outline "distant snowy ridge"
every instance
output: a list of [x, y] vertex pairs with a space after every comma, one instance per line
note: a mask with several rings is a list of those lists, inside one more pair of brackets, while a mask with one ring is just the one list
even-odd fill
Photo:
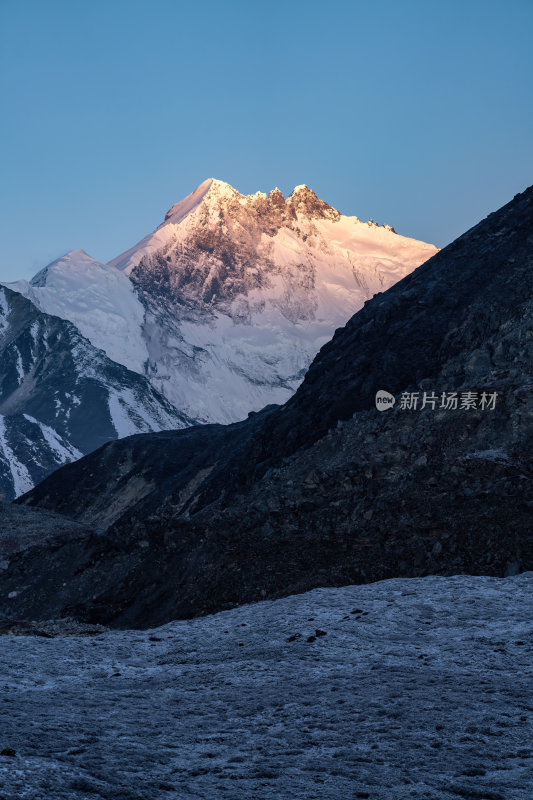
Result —
[[5, 416], [0, 414], [0, 473], [4, 473], [4, 483], [11, 479], [12, 491], [0, 490], [1, 499], [8, 499], [11, 495], [15, 497], [27, 492], [45, 475], [57, 468], [80, 458], [84, 454], [57, 433], [53, 428], [26, 414], [21, 414]]
[[245, 196], [223, 181], [208, 179], [186, 198], [172, 206], [157, 229], [105, 266], [82, 251], [73, 251], [45, 268], [30, 283], [23, 280], [9, 286], [28, 297], [42, 310], [71, 321], [97, 347], [111, 359], [143, 375], [183, 414], [204, 422], [233, 422], [271, 403], [283, 403], [292, 395], [320, 347], [375, 293], [383, 291], [438, 251], [434, 246], [395, 234], [393, 228], [343, 215], [317, 197], [306, 185], [297, 186], [286, 200], [279, 190]]
[[7, 285], [10, 289], [21, 293], [35, 304], [41, 311], [70, 320], [95, 347], [105, 351], [109, 358], [141, 374], [148, 355], [142, 332], [144, 310], [135, 293], [132, 284], [124, 274], [95, 260], [82, 250], [75, 250], [56, 260], [39, 272], [30, 282], [22, 280]]
[[179, 413], [145, 378], [108, 358], [103, 351], [96, 348], [68, 321], [41, 312], [32, 302], [3, 286], [0, 290], [0, 496], [8, 500], [28, 490], [54, 470], [111, 440], [131, 434], [186, 427], [194, 421]]

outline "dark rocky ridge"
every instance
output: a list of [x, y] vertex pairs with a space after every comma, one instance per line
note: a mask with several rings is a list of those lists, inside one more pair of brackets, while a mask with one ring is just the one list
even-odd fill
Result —
[[52, 482], [44, 482], [32, 492], [19, 499], [24, 504], [52, 509], [102, 529], [107, 528], [121, 518], [128, 519], [132, 517], [143, 519], [153, 513], [161, 504], [170, 502], [178, 513], [187, 513], [189, 501], [208, 478], [213, 470], [222, 469], [253, 435], [274, 406], [252, 415], [245, 421], [231, 425], [208, 425], [192, 427], [181, 430], [131, 436], [105, 445], [98, 452], [94, 461], [89, 462], [84, 458], [70, 465], [68, 470], [57, 470]]
[[[468, 358], [480, 346], [487, 349], [488, 339], [496, 335], [503, 324], [519, 323], [522, 314], [531, 323], [532, 252], [533, 234], [533, 187], [473, 228], [383, 294], [375, 295], [321, 350], [311, 365], [300, 389], [265, 427], [265, 450], [269, 457], [278, 457], [316, 440], [340, 420], [348, 419], [356, 412], [374, 407], [375, 392], [382, 387], [396, 393], [445, 373], [446, 385], [439, 385], [443, 389], [457, 389], [470, 382], [477, 369], [482, 375], [483, 365], [473, 366]], [[494, 363], [489, 359], [486, 371], [494, 377], [505, 377], [512, 369], [508, 352], [499, 350], [496, 340], [493, 344]], [[522, 354], [525, 366], [533, 364], [533, 343], [525, 325], [523, 345], [527, 350]]]
[[[21, 501], [62, 512], [98, 526], [109, 525], [105, 536], [84, 535], [54, 549], [29, 551], [13, 559], [2, 580], [2, 597], [19, 590], [14, 601], [1, 600], [0, 612], [37, 617], [71, 614], [85, 621], [129, 625], [151, 625], [265, 597], [275, 597], [321, 585], [338, 585], [390, 577], [462, 573], [506, 575], [533, 567], [533, 264], [533, 189], [526, 190], [384, 294], [374, 297], [319, 353], [296, 395], [281, 408], [268, 409], [238, 425], [134, 437], [105, 447], [71, 467], [61, 469]], [[454, 391], [499, 392], [495, 410], [473, 410], [375, 411], [374, 396], [377, 389], [392, 391]]]

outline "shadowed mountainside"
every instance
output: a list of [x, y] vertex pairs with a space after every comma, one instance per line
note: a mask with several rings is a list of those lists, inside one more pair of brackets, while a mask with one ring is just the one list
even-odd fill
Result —
[[[275, 597], [320, 586], [363, 582], [401, 575], [412, 576], [436, 573], [511, 574], [533, 566], [533, 374], [533, 192], [531, 188], [480, 223], [389, 290], [373, 298], [320, 350], [296, 395], [281, 407], [268, 408], [237, 425], [200, 427], [172, 433], [142, 435], [109, 444], [73, 465], [60, 469], [20, 501], [63, 513], [107, 531], [105, 536], [83, 535], [56, 547], [30, 550], [13, 558], [3, 578], [3, 596], [18, 590], [17, 598], [2, 601], [1, 613], [41, 617], [70, 614], [86, 621], [145, 626], [266, 597]], [[377, 389], [400, 392], [436, 393], [435, 407], [376, 411], [373, 400]], [[442, 408], [441, 393], [496, 395], [495, 408]]]

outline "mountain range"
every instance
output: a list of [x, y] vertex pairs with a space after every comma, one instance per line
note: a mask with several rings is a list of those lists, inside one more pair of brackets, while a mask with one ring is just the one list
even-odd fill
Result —
[[[30, 619], [70, 616], [85, 622], [144, 627], [323, 586], [363, 583], [392, 577], [466, 573], [502, 576], [533, 568], [533, 263], [533, 186], [491, 215], [383, 293], [377, 293], [319, 350], [296, 393], [281, 406], [271, 405], [237, 423], [193, 426], [182, 430], [143, 434], [107, 443], [97, 451], [55, 472], [17, 502], [21, 516], [42, 512], [66, 515], [85, 529], [73, 528], [49, 542], [12, 552], [4, 563], [0, 615]], [[376, 393], [386, 391], [397, 400], [386, 412], [376, 409]]]
[[0, 287], [0, 494], [5, 500], [25, 492], [59, 466], [76, 459], [102, 445], [106, 441], [138, 432], [184, 427], [192, 422], [175, 409], [145, 378], [108, 358], [103, 351], [96, 348], [69, 322], [42, 312], [29, 300], [5, 287]]
[[2, 353], [0, 491], [7, 500], [31, 488], [54, 469], [92, 451], [106, 441], [139, 432], [182, 428], [193, 423], [233, 423], [271, 403], [283, 403], [295, 392], [318, 349], [368, 300], [391, 285], [437, 252], [434, 246], [398, 235], [391, 227], [344, 216], [320, 199], [305, 185], [297, 186], [286, 200], [278, 189], [245, 197], [223, 181], [209, 179], [169, 210], [159, 228], [106, 265], [77, 249], [40, 270], [32, 280], [5, 284], [0, 349]]

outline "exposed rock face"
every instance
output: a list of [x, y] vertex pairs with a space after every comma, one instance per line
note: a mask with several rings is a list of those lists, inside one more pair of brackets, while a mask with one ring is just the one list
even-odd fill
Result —
[[[364, 582], [388, 577], [459, 573], [502, 575], [533, 568], [533, 269], [533, 189], [528, 189], [385, 293], [374, 298], [320, 351], [297, 394], [281, 408], [268, 409], [238, 425], [140, 437], [112, 444], [47, 479], [21, 502], [64, 512], [99, 527], [107, 526], [105, 542], [91, 534], [66, 542], [62, 548], [16, 556], [2, 581], [1, 613], [37, 616], [73, 615], [85, 621], [129, 625], [149, 625], [266, 597], [274, 597], [319, 586]], [[400, 393], [437, 394], [435, 408], [402, 409]], [[441, 393], [477, 396], [476, 408], [442, 408]], [[398, 397], [395, 407], [385, 413], [375, 410], [374, 397], [379, 388]], [[481, 394], [496, 396], [494, 407], [481, 408]], [[28, 588], [11, 602], [4, 597], [23, 583]]]
[[[261, 193], [245, 197], [225, 184], [215, 181], [208, 191], [208, 196], [198, 208], [184, 236], [170, 235], [165, 245], [151, 254], [143, 256], [130, 272], [134, 284], [145, 300], [158, 297], [168, 303], [169, 297], [180, 306], [189, 306], [205, 313], [220, 310], [232, 316], [232, 303], [238, 296], [246, 296], [252, 291], [272, 287], [272, 276], [290, 273], [290, 266], [276, 258], [274, 238], [283, 230], [295, 233], [294, 262], [292, 268], [295, 286], [312, 293], [320, 264], [312, 264], [313, 248], [325, 254], [334, 254], [329, 230], [321, 231], [312, 223], [317, 220], [341, 221], [341, 214], [319, 198], [306, 186], [297, 186], [286, 202], [280, 190], [273, 190], [268, 196]], [[310, 312], [297, 308], [290, 321], [309, 318]], [[172, 209], [166, 214], [165, 221], [172, 222]], [[338, 252], [339, 261], [344, 256]]]
[[0, 498], [10, 499], [28, 490], [55, 469], [99, 447], [108, 440], [140, 431], [149, 431], [172, 426], [183, 427], [191, 422], [176, 411], [143, 377], [110, 360], [102, 351], [97, 349], [69, 322], [41, 312], [29, 300], [5, 287], [0, 287]]
[[[286, 201], [278, 188], [267, 195], [261, 192], [245, 197], [224, 182], [212, 181], [192, 214], [184, 219], [173, 207], [164, 218], [168, 228], [163, 238], [164, 224], [159, 230], [162, 234], [144, 255], [142, 247], [136, 256], [131, 255], [125, 262], [127, 271], [145, 303], [158, 297], [168, 305], [170, 299], [180, 307], [187, 307], [212, 315], [216, 310], [234, 316], [233, 301], [240, 296], [245, 297], [255, 290], [272, 289], [275, 276], [292, 279], [294, 285], [287, 300], [292, 304], [297, 288], [309, 296], [310, 308], [305, 312], [297, 305], [289, 315], [290, 321], [310, 319], [313, 305], [317, 308], [316, 283], [321, 271], [321, 257], [336, 257], [335, 264], [340, 273], [344, 262], [351, 256], [357, 261], [357, 246], [341, 240], [349, 238], [348, 230], [357, 235], [357, 223], [362, 236], [366, 231], [356, 218], [343, 218], [340, 213], [319, 198], [306, 185], [298, 186]], [[402, 245], [409, 241], [383, 235], [370, 243], [361, 241], [361, 256], [366, 256], [369, 243], [377, 260], [379, 253], [387, 260], [401, 260]], [[405, 271], [436, 251], [431, 246], [412, 242], [412, 262]], [[283, 238], [292, 233], [291, 253], [282, 253], [287, 246]], [[317, 221], [340, 223], [344, 219], [343, 225], [317, 227]], [[111, 263], [123, 266], [120, 258]]]

